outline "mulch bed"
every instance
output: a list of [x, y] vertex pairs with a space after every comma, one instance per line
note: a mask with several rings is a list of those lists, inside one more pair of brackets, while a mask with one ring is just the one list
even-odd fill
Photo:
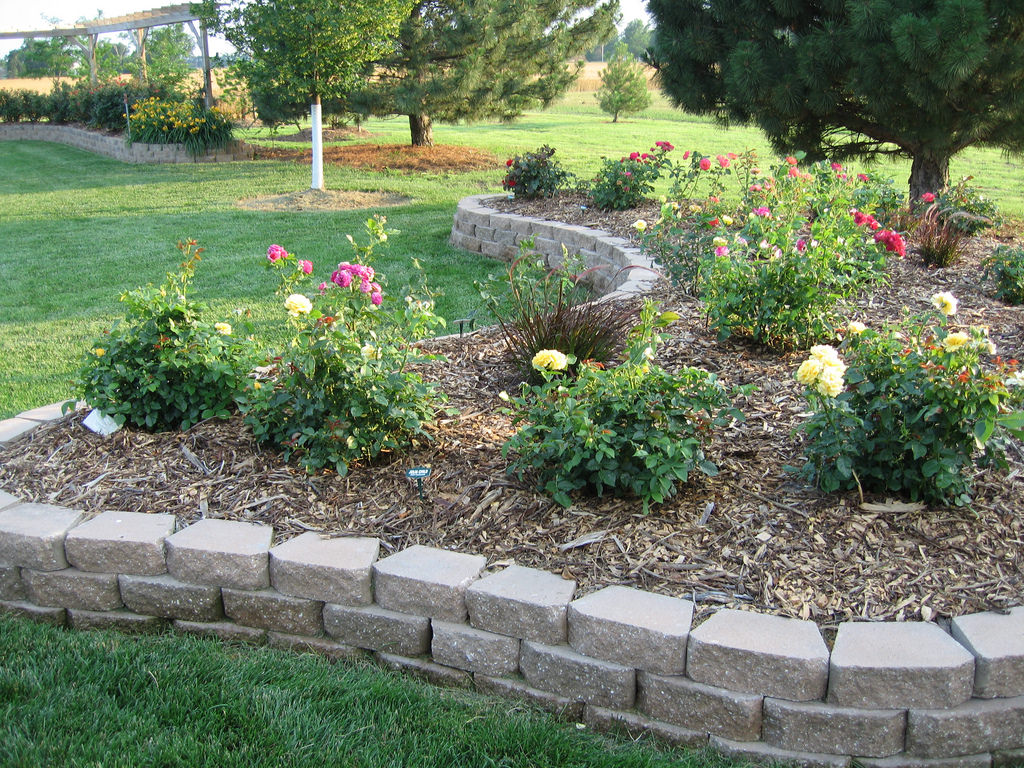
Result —
[[[494, 328], [423, 343], [448, 358], [423, 369], [440, 386], [456, 411], [438, 424], [433, 441], [387, 463], [357, 467], [344, 479], [328, 472], [311, 477], [283, 463], [276, 452], [259, 448], [239, 420], [203, 423], [184, 433], [149, 434], [125, 429], [106, 439], [81, 427], [82, 412], [45, 426], [0, 451], [0, 487], [31, 500], [84, 509], [91, 514], [110, 509], [173, 513], [182, 525], [205, 516], [272, 524], [280, 541], [304, 531], [379, 537], [387, 554], [418, 543], [487, 555], [492, 570], [513, 562], [554, 572], [579, 581], [579, 595], [615, 583], [695, 600], [698, 622], [719, 607], [745, 608], [814, 620], [827, 629], [844, 620], [941, 618], [1022, 604], [1024, 581], [1024, 448], [1011, 445], [1009, 470], [978, 473], [973, 508], [923, 508], [876, 496], [824, 495], [793, 477], [784, 467], [802, 464], [800, 437], [794, 434], [805, 416], [805, 404], [793, 374], [804, 354], [778, 355], [735, 341], [720, 343], [706, 327], [698, 302], [661, 287], [658, 299], [681, 316], [659, 358], [665, 366], [698, 365], [716, 373], [726, 385], [755, 384], [756, 392], [738, 402], [747, 419], [717, 437], [710, 454], [721, 470], [717, 478], [698, 477], [646, 516], [634, 498], [581, 498], [567, 510], [506, 473], [500, 447], [512, 431], [497, 394], [517, 386]], [[979, 261], [998, 241], [989, 237], [973, 239], [963, 262], [943, 270], [928, 269], [912, 254], [889, 265], [890, 284], [859, 300], [856, 319], [873, 325], [927, 308], [931, 294], [948, 289], [960, 300], [959, 324], [986, 324], [1003, 357], [1024, 357], [1024, 310], [997, 303], [979, 279]], [[552, 205], [506, 201], [520, 212], [594, 225], [628, 236], [633, 220], [653, 214], [634, 210], [612, 222], [565, 197]], [[404, 471], [413, 466], [432, 467], [421, 496]]]
[[[496, 156], [484, 150], [471, 147], [448, 145], [436, 145], [432, 147], [418, 147], [405, 144], [357, 144], [344, 146], [328, 145], [323, 146], [323, 161], [328, 164], [335, 164], [376, 171], [390, 170], [403, 172], [460, 173], [479, 170], [493, 170], [498, 174], [501, 163]], [[309, 164], [312, 157], [312, 149], [296, 149], [260, 144], [256, 149], [256, 159], [287, 160]]]

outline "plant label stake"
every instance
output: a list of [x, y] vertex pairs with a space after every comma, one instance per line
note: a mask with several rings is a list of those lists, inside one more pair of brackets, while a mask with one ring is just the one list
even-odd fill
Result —
[[423, 490], [423, 479], [429, 477], [431, 474], [431, 468], [427, 467], [414, 467], [406, 470], [406, 475], [408, 478], [416, 480], [420, 499], [424, 499]]

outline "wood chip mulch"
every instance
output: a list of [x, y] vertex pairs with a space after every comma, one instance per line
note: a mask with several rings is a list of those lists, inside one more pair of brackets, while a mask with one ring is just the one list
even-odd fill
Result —
[[[386, 554], [418, 543], [487, 555], [490, 570], [515, 562], [577, 579], [580, 594], [617, 583], [695, 600], [698, 622], [719, 607], [743, 608], [814, 620], [827, 630], [845, 620], [945, 619], [970, 612], [1007, 609], [1024, 601], [1024, 447], [1011, 444], [1008, 470], [978, 472], [972, 508], [921, 508], [878, 496], [824, 495], [796, 479], [784, 467], [802, 464], [798, 428], [807, 410], [793, 374], [804, 354], [778, 355], [738, 342], [718, 342], [706, 326], [698, 302], [661, 288], [657, 299], [682, 316], [659, 357], [664, 366], [698, 365], [716, 373], [727, 386], [754, 383], [757, 391], [738, 402], [747, 419], [719, 435], [710, 452], [721, 471], [716, 478], [699, 477], [646, 516], [634, 498], [581, 498], [567, 510], [507, 474], [500, 447], [512, 431], [497, 394], [516, 386], [495, 329], [430, 341], [423, 345], [447, 357], [423, 371], [445, 391], [456, 413], [439, 421], [433, 441], [381, 465], [356, 467], [343, 479], [331, 473], [310, 476], [283, 463], [277, 453], [257, 447], [239, 419], [203, 423], [184, 433], [149, 434], [125, 429], [105, 439], [82, 427], [83, 410], [45, 426], [0, 449], [0, 487], [25, 499], [83, 509], [91, 515], [108, 509], [175, 514], [182, 525], [206, 516], [272, 524], [279, 542], [309, 529], [331, 535], [378, 536]], [[913, 253], [889, 265], [890, 284], [859, 300], [855, 319], [874, 325], [925, 308], [936, 291], [950, 290], [961, 301], [957, 323], [986, 325], [1002, 356], [1024, 359], [1024, 308], [1001, 305], [980, 282], [979, 260], [998, 242], [991, 237], [974, 239], [961, 263], [943, 270], [927, 269]], [[432, 467], [421, 496], [404, 471], [413, 466]], [[601, 221], [602, 228], [626, 235], [639, 214], [634, 209], [616, 225]], [[595, 216], [576, 205], [580, 219]]]

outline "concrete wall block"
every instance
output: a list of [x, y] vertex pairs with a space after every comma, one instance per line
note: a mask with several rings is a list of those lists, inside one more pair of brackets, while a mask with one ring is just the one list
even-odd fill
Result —
[[373, 651], [379, 651], [406, 656], [415, 656], [429, 652], [430, 646], [430, 620], [426, 617], [409, 615], [388, 610], [378, 606], [356, 607], [326, 604], [323, 613], [323, 623], [327, 633], [348, 645]]
[[42, 606], [72, 608], [99, 611], [113, 610], [122, 607], [117, 574], [88, 573], [72, 568], [57, 571], [39, 571], [25, 568], [22, 573], [28, 595], [31, 601]]
[[66, 609], [40, 606], [26, 601], [0, 601], [0, 613], [27, 619], [41, 623], [62, 626], [66, 624]]
[[599, 706], [618, 709], [628, 709], [633, 706], [636, 694], [636, 671], [631, 668], [587, 657], [577, 653], [567, 646], [551, 646], [523, 641], [520, 656], [520, 669], [525, 679], [531, 686]]
[[479, 576], [486, 564], [486, 557], [466, 554], [420, 545], [416, 545], [374, 563], [374, 584], [376, 601], [381, 607], [394, 611], [455, 622], [465, 621], [467, 615], [465, 599], [466, 590]]
[[273, 534], [273, 527], [242, 522], [205, 518], [166, 538], [166, 558], [168, 571], [176, 578], [191, 583], [254, 590], [269, 587], [269, 551]]
[[904, 748], [907, 715], [905, 710], [869, 710], [839, 707], [819, 702], [794, 702], [766, 697], [763, 710], [763, 740], [770, 745], [791, 751], [881, 757], [887, 757], [901, 752]]
[[0, 567], [0, 600], [13, 601], [22, 601], [28, 598], [24, 582], [21, 575], [21, 569], [16, 566], [10, 566], [8, 567]]
[[372, 568], [378, 557], [380, 544], [376, 538], [353, 537], [323, 538], [317, 533], [307, 532], [269, 550], [271, 585], [284, 594], [343, 605], [367, 605], [373, 602]]
[[494, 228], [477, 224], [474, 230], [474, 236], [484, 242], [495, 242], [495, 230]]
[[511, 230], [505, 230], [495, 229], [493, 238], [495, 242], [501, 245], [514, 247], [517, 246], [516, 233]]
[[459, 212], [459, 218], [467, 223], [477, 227], [490, 228], [490, 214], [485, 210], [477, 208], [468, 208]]
[[317, 635], [323, 633], [322, 618], [323, 602], [285, 595], [273, 589], [254, 591], [223, 588], [222, 592], [225, 614], [237, 623], [253, 627], [300, 635]]
[[104, 512], [69, 531], [65, 541], [65, 550], [68, 561], [79, 570], [102, 573], [118, 573], [136, 575], [156, 575], [166, 572], [165, 551], [165, 539], [174, 532], [175, 520], [174, 515], [108, 511]]
[[243, 626], [224, 621], [220, 622], [202, 622], [183, 620], [175, 620], [172, 625], [177, 630], [185, 633], [214, 638], [224, 642], [231, 642], [261, 645], [266, 642], [266, 630], [259, 629]]
[[754, 741], [760, 739], [762, 720], [762, 697], [753, 694], [736, 692], [703, 684], [678, 676], [662, 676], [640, 671], [638, 675], [637, 709], [650, 717], [694, 730], [701, 730], [736, 741]]
[[13, 495], [4, 491], [0, 490], [0, 509], [2, 509], [21, 503], [20, 499]]
[[857, 758], [857, 768], [992, 768], [992, 755], [987, 753], [969, 756], [938, 758], [923, 758], [902, 754], [884, 758]]
[[345, 659], [350, 660], [362, 660], [369, 657], [365, 650], [341, 643], [322, 637], [315, 637], [268, 631], [267, 636], [267, 644], [271, 647], [281, 650], [313, 653], [324, 656], [333, 661]]
[[551, 258], [556, 258], [560, 259], [562, 255], [562, 245], [560, 241], [543, 237], [538, 235], [534, 237], [534, 243], [533, 250], [542, 255]]
[[181, 581], [168, 574], [153, 576], [120, 575], [118, 581], [123, 602], [131, 610], [138, 613], [172, 619], [203, 622], [216, 621], [224, 616], [220, 589], [212, 586], [189, 584]]
[[626, 712], [589, 705], [584, 707], [583, 722], [595, 730], [624, 733], [635, 740], [647, 734], [653, 735], [670, 745], [690, 749], [701, 749], [708, 745], [708, 733], [704, 731], [694, 731], [647, 718], [634, 712]]
[[47, 504], [24, 503], [0, 509], [0, 566], [19, 566], [36, 570], [60, 570], [68, 567], [64, 549], [65, 538], [69, 530], [79, 523], [83, 516], [81, 511]]
[[734, 760], [743, 760], [753, 764], [769, 766], [782, 765], [803, 768], [846, 768], [852, 764], [850, 756], [797, 752], [785, 750], [759, 742], [749, 742], [735, 741], [712, 735], [709, 744], [711, 748]]
[[481, 240], [481, 253], [492, 258], [499, 259], [505, 261], [510, 261], [516, 257], [518, 250], [514, 245], [506, 245], [486, 240]]
[[840, 625], [831, 656], [827, 701], [838, 705], [870, 709], [903, 708], [951, 708], [968, 701], [974, 682], [974, 657], [962, 646], [935, 624], [920, 622], [848, 622]]
[[449, 241], [452, 246], [475, 253], [480, 253], [482, 248], [482, 242], [476, 237], [459, 232], [453, 232]]
[[542, 221], [534, 217], [520, 216], [511, 216], [507, 227], [515, 234], [524, 238], [532, 237], [535, 231], [535, 226]]
[[438, 664], [429, 660], [420, 658], [411, 658], [393, 654], [379, 652], [375, 655], [378, 662], [383, 666], [398, 672], [408, 673], [427, 681], [432, 684], [444, 687], [469, 688], [473, 687], [473, 680], [470, 674], [460, 669], [456, 669]]
[[630, 241], [624, 238], [613, 236], [604, 236], [597, 239], [595, 243], [594, 250], [603, 258], [615, 261], [617, 263], [622, 264], [626, 262], [621, 253], [622, 249], [630, 246]]
[[728, 609], [718, 611], [690, 634], [687, 655], [687, 675], [695, 681], [743, 692], [775, 697], [795, 701], [807, 701], [824, 698], [828, 677], [829, 652], [818, 627], [812, 622], [759, 613]]
[[144, 615], [121, 609], [108, 611], [97, 611], [77, 609], [69, 609], [67, 612], [69, 625], [76, 630], [114, 630], [126, 633], [158, 633], [164, 630], [168, 623], [165, 619]]
[[578, 722], [582, 719], [584, 711], [584, 702], [568, 697], [535, 688], [520, 678], [499, 678], [478, 674], [474, 676], [475, 689], [482, 693], [527, 701], [567, 721]]
[[661, 674], [683, 674], [686, 662], [686, 649], [694, 608], [693, 602], [620, 586], [611, 586], [573, 602], [568, 606], [569, 643], [574, 649], [585, 655]]
[[491, 676], [500, 676], [513, 674], [519, 670], [520, 639], [493, 633], [459, 624], [435, 620], [431, 622], [432, 632], [431, 655], [437, 663], [450, 667]]
[[951, 627], [952, 636], [975, 656], [975, 675], [973, 696], [981, 698], [1024, 696], [1024, 606], [1019, 606], [1004, 614], [992, 612], [981, 613], [954, 618]]
[[60, 419], [63, 415], [64, 401], [59, 402], [24, 411], [18, 414], [17, 418], [41, 422], [44, 423]]
[[567, 641], [567, 610], [576, 588], [576, 582], [541, 570], [512, 565], [501, 571], [487, 576], [475, 582], [467, 589], [466, 600], [471, 624], [477, 628], [550, 645], [557, 645]]
[[457, 217], [453, 225], [453, 233], [456, 232], [462, 233], [473, 238], [476, 234], [476, 225], [462, 217]]
[[954, 709], [936, 710], [909, 710], [906, 740], [906, 752], [911, 755], [933, 758], [976, 754], [986, 751], [1024, 749], [1024, 696], [1001, 699], [974, 699]]

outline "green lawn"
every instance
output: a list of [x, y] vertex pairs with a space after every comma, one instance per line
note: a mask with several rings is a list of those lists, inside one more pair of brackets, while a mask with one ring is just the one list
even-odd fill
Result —
[[603, 736], [553, 718], [526, 705], [458, 690], [442, 690], [363, 663], [330, 663], [320, 657], [261, 648], [239, 647], [184, 635], [131, 637], [108, 632], [72, 632], [0, 615], [0, 764], [8, 768], [171, 766], [231, 768], [351, 766], [361, 768], [570, 767], [593, 768], [736, 768], [740, 766], [708, 751], [686, 752], [661, 748], [646, 740], [639, 742]]

